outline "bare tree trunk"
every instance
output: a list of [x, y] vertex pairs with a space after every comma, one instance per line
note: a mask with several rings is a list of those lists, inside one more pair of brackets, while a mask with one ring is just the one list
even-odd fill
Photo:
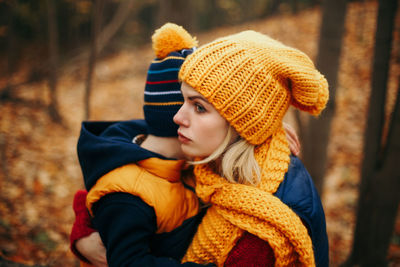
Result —
[[8, 29], [7, 34], [7, 58], [6, 73], [5, 73], [8, 77], [6, 86], [0, 91], [0, 101], [9, 99], [11, 94], [12, 86], [10, 83], [12, 74], [14, 73], [16, 65], [17, 55], [16, 50], [17, 44], [15, 36], [14, 27], [14, 20], [13, 22], [14, 14], [13, 16], [14, 11], [14, 7], [15, 3], [11, 1], [6, 3], [7, 7], [8, 7], [7, 18]]
[[55, 5], [54, 0], [47, 0], [48, 20], [49, 47], [50, 59], [50, 75], [48, 80], [50, 89], [50, 102], [48, 108], [49, 114], [53, 121], [62, 123], [62, 119], [58, 111], [57, 88], [57, 81], [58, 79], [57, 75], [58, 69], [58, 35], [57, 24], [56, 9]]
[[93, 74], [97, 56], [97, 37], [99, 30], [101, 26], [101, 18], [102, 12], [104, 5], [104, 0], [95, 0], [94, 2], [92, 14], [92, 29], [91, 46], [89, 59], [88, 64], [88, 72], [86, 81], [85, 100], [85, 112], [84, 119], [87, 120], [90, 118], [90, 102], [92, 87]]
[[172, 22], [182, 26], [189, 31], [193, 29], [193, 17], [191, 5], [191, 0], [159, 0], [158, 21], [159, 26], [167, 22]]
[[335, 105], [335, 97], [337, 84], [342, 42], [342, 38], [344, 31], [345, 18], [347, 7], [347, 0], [323, 0], [323, 12], [322, 23], [320, 33], [319, 46], [319, 50], [316, 62], [317, 67], [326, 78], [329, 84], [330, 97], [326, 108], [318, 119], [310, 116], [308, 126], [302, 126], [305, 135], [303, 138], [304, 146], [303, 160], [315, 183], [317, 189], [322, 195], [323, 181], [327, 164], [327, 148], [329, 140], [331, 121], [334, 115]]
[[386, 146], [386, 148], [382, 148], [382, 137], [387, 86], [394, 22], [397, 6], [397, 0], [380, 0], [379, 5], [372, 77], [372, 90], [370, 98], [370, 104], [364, 143], [364, 156], [362, 168], [362, 178], [360, 186], [360, 193], [358, 205], [357, 218], [352, 252], [345, 266], [352, 266], [356, 264], [363, 266], [385, 266], [388, 247], [394, 224], [399, 201], [400, 177], [398, 162], [400, 155], [400, 121], [399, 92]]
[[100, 54], [103, 49], [111, 39], [117, 32], [121, 27], [129, 16], [134, 5], [134, 1], [132, 0], [124, 0], [119, 4], [118, 9], [110, 22], [99, 35], [97, 40], [96, 43], [96, 54]]
[[299, 11], [299, 1], [297, 0], [292, 0], [291, 3], [291, 5], [292, 13], [297, 14]]
[[12, 3], [8, 3], [7, 21], [8, 21], [7, 42], [7, 75], [11, 76], [14, 72], [16, 67], [17, 55], [16, 51], [17, 43], [14, 26], [14, 8], [15, 2], [10, 2]]
[[279, 12], [280, 0], [270, 0], [272, 1], [268, 1], [268, 3], [265, 8], [263, 12], [262, 18], [263, 17], [265, 17], [273, 15], [278, 13]]
[[[368, 202], [368, 206], [364, 205], [363, 216], [357, 217], [358, 225], [366, 223], [361, 226], [369, 233], [365, 236], [358, 235], [354, 241], [358, 243], [356, 251], [359, 249], [361, 256], [357, 262], [362, 266], [386, 266], [388, 249], [393, 232], [400, 199], [400, 170], [398, 165], [400, 157], [400, 110], [399, 97], [397, 97], [397, 101], [393, 116], [390, 135], [380, 168], [378, 168], [371, 174], [365, 176], [369, 181], [370, 187], [363, 192], [361, 196], [363, 202]], [[368, 214], [368, 223], [362, 222], [358, 218], [364, 217]]]
[[211, 28], [217, 27], [223, 25], [224, 16], [221, 15], [222, 11], [217, 1], [213, 0], [209, 1], [210, 4], [208, 6], [209, 11], [206, 13], [209, 14], [209, 18], [206, 19], [210, 21], [209, 25], [209, 28], [213, 29]]

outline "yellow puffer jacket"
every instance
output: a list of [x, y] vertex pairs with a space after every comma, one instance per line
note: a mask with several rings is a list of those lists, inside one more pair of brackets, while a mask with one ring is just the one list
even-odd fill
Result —
[[136, 164], [128, 164], [113, 170], [101, 177], [91, 189], [88, 194], [86, 203], [89, 211], [92, 215], [92, 205], [102, 197], [110, 193], [121, 192], [128, 193], [140, 197], [145, 203], [154, 208], [156, 215], [158, 228], [157, 233], [169, 232], [181, 225], [183, 221], [197, 214], [199, 210], [199, 204], [198, 199], [194, 192], [186, 188], [181, 181], [181, 172], [184, 162], [181, 160], [165, 160], [157, 158], [151, 158], [140, 161]]

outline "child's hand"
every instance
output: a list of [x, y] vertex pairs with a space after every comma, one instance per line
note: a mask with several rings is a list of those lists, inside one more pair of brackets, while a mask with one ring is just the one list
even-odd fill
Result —
[[300, 152], [300, 149], [301, 145], [296, 132], [294, 128], [290, 125], [286, 123], [283, 123], [283, 127], [285, 131], [287, 139], [288, 139], [289, 145], [290, 150], [293, 155], [298, 156]]
[[76, 241], [76, 248], [81, 254], [83, 256], [93, 264], [94, 266], [99, 267], [106, 267], [108, 266], [106, 256], [106, 250], [98, 232], [93, 232], [93, 233]]

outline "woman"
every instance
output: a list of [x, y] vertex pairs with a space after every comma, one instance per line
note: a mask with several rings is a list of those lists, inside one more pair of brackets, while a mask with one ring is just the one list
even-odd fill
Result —
[[[178, 75], [183, 83], [181, 90], [184, 97], [184, 104], [173, 119], [179, 126], [178, 133], [182, 151], [187, 155], [197, 159], [193, 162], [196, 181], [196, 192], [203, 202], [211, 205], [201, 223], [183, 260], [200, 263], [213, 262], [219, 266], [235, 264], [247, 266], [271, 264], [270, 257], [261, 260], [249, 251], [253, 239], [265, 241], [256, 243], [258, 247], [250, 251], [263, 251], [266, 256], [273, 250], [273, 261], [276, 266], [328, 266], [328, 246], [324, 214], [320, 200], [311, 179], [300, 161], [291, 156], [282, 123], [283, 118], [290, 104], [316, 116], [323, 110], [328, 99], [328, 86], [326, 80], [315, 68], [311, 60], [303, 53], [257, 32], [247, 31], [218, 39], [198, 49], [186, 59]], [[237, 247], [244, 242], [244, 249], [238, 254]]]
[[[218, 131], [222, 125], [226, 126], [228, 125], [225, 120], [220, 117], [220, 120], [216, 120], [216, 122], [213, 120], [206, 121], [204, 124], [199, 124], [206, 126], [211, 131], [205, 131], [205, 133], [219, 133], [219, 136], [208, 138], [208, 135], [205, 135], [207, 142], [204, 142], [201, 144], [196, 149], [196, 145], [192, 150], [191, 141], [193, 140], [185, 140], [187, 139], [181, 131], [180, 139], [182, 142], [182, 148], [188, 155], [196, 157], [205, 157], [211, 154], [215, 146], [219, 145], [219, 142], [222, 136], [225, 136], [225, 131]], [[233, 252], [239, 252], [244, 248], [242, 244], [246, 244], [247, 241], [251, 240], [260, 245], [261, 248], [265, 248], [267, 251], [272, 252], [270, 248], [266, 242], [260, 242], [255, 239], [255, 235], [247, 234], [236, 243], [227, 260], [231, 259], [231, 262], [234, 263], [235, 253]], [[185, 122], [179, 119], [178, 113], [176, 120], [183, 130], [185, 126]], [[214, 146], [206, 146], [209, 150], [205, 151], [201, 148], [208, 142], [213, 142], [212, 145]], [[195, 98], [191, 97], [185, 97], [185, 105], [181, 108], [184, 110], [187, 100], [198, 99], [196, 96]], [[211, 262], [207, 259], [201, 259], [202, 263]], [[195, 108], [201, 109], [202, 107], [197, 103]], [[274, 260], [274, 255], [270, 253], [266, 256], [272, 256], [272, 260]], [[218, 160], [210, 164], [218, 165]], [[240, 253], [238, 253], [239, 257], [243, 258]], [[231, 137], [226, 140], [231, 141]], [[212, 261], [218, 264], [218, 261]], [[230, 262], [226, 262], [227, 266]], [[267, 263], [264, 260], [263, 264]], [[200, 119], [196, 124], [201, 121]], [[234, 137], [235, 133], [232, 134]]]

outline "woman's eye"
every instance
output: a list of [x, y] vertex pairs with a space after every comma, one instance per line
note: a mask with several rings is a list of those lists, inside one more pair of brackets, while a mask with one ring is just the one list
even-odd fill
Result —
[[196, 112], [201, 113], [206, 112], [206, 110], [201, 104], [195, 103], [195, 108]]

